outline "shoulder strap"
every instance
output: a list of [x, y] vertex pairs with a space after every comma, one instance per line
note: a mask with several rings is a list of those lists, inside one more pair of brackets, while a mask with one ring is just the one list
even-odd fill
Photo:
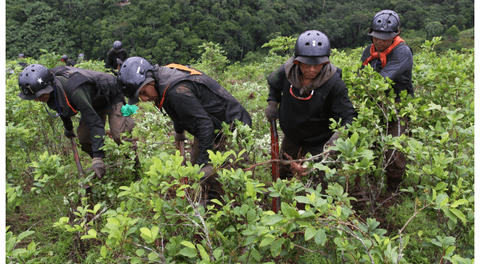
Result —
[[184, 71], [190, 72], [190, 75], [201, 75], [202, 73], [196, 70], [180, 64], [172, 63], [165, 66], [171, 68], [172, 68]]

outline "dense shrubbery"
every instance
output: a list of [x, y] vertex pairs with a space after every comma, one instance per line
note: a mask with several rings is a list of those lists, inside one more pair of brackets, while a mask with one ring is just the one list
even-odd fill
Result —
[[[109, 154], [107, 175], [99, 181], [90, 174], [79, 180], [68, 141], [64, 136], [61, 122], [48, 116], [40, 103], [23, 101], [18, 96], [17, 79], [21, 68], [13, 61], [7, 62], [7, 67], [14, 68], [14, 73], [7, 76], [6, 142], [7, 194], [7, 262], [65, 263], [69, 260], [79, 263], [322, 263], [446, 263], [473, 263], [474, 253], [474, 159], [473, 50], [449, 51], [439, 54], [433, 52], [440, 39], [424, 42], [421, 52], [414, 53], [414, 73], [415, 99], [397, 104], [383, 92], [390, 87], [379, 75], [368, 68], [359, 73], [361, 48], [347, 52], [332, 50], [331, 62], [341, 68], [353, 102], [359, 114], [357, 120], [347, 128], [340, 128], [344, 133], [337, 146], [341, 154], [336, 161], [328, 158], [320, 163], [305, 162], [309, 169], [324, 170], [330, 183], [326, 193], [313, 184], [315, 173], [296, 180], [271, 182], [269, 125], [264, 118], [267, 90], [265, 77], [287, 59], [272, 52], [263, 61], [245, 65], [235, 64], [218, 69], [226, 59], [216, 44], [203, 46], [207, 51], [194, 66], [213, 76], [243, 104], [252, 115], [253, 127], [227, 132], [235, 149], [241, 145], [248, 153], [253, 170], [244, 170], [225, 166], [236, 162], [232, 151], [209, 153], [225, 192], [221, 198], [203, 206], [197, 166], [181, 166], [182, 158], [173, 143], [171, 122], [151, 105], [140, 103], [133, 136], [139, 138], [139, 150], [142, 166], [138, 180], [132, 170], [133, 160], [128, 144], [119, 148], [107, 137], [105, 149]], [[407, 154], [409, 162], [400, 190], [383, 200], [378, 199], [386, 194], [383, 153], [389, 146], [395, 146]], [[383, 124], [400, 116], [408, 116], [411, 121], [410, 137], [393, 138], [387, 135]], [[368, 198], [361, 210], [353, 205], [358, 203], [351, 191], [356, 187]], [[55, 66], [54, 54], [45, 53], [37, 62], [29, 59], [28, 63], [42, 63], [49, 67]], [[271, 211], [271, 196], [281, 196], [281, 209], [277, 215]], [[102, 62], [88, 61], [77, 66], [103, 71]], [[86, 183], [93, 184], [90, 193], [80, 186]], [[81, 152], [84, 167], [91, 161]], [[396, 201], [388, 207], [384, 203], [389, 200]], [[385, 212], [382, 219], [377, 219], [381, 210]], [[181, 181], [188, 176], [189, 186]]]

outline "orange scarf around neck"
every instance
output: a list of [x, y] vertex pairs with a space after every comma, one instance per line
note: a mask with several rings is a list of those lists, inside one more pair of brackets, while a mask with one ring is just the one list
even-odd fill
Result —
[[387, 55], [388, 55], [392, 52], [394, 48], [402, 42], [405, 42], [401, 37], [397, 35], [394, 40], [392, 44], [388, 48], [381, 52], [380, 53], [376, 51], [374, 45], [372, 44], [370, 48], [370, 52], [371, 56], [364, 61], [363, 64], [365, 66], [372, 60], [377, 58], [381, 58], [380, 59], [382, 63], [382, 67], [386, 67], [385, 66], [387, 62]]

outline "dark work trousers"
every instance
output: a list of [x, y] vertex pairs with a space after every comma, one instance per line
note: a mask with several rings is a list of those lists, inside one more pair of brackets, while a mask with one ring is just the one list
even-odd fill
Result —
[[[135, 124], [133, 120], [130, 116], [124, 116], [121, 112], [121, 107], [123, 106], [123, 102], [120, 102], [115, 105], [113, 105], [99, 112], [98, 113], [104, 125], [106, 124], [107, 115], [109, 120], [110, 132], [115, 142], [120, 145], [121, 143], [120, 133], [128, 132], [132, 131]], [[91, 144], [90, 131], [84, 119], [81, 117], [79, 125], [77, 129], [77, 134], [79, 141], [81, 145], [81, 149], [86, 152], [92, 157], [93, 153]], [[124, 140], [133, 142], [134, 151], [136, 147], [135, 143], [131, 138], [123, 139]]]
[[[404, 153], [401, 152], [394, 148], [389, 148], [385, 153], [385, 159], [387, 182], [389, 188], [397, 188], [401, 180], [401, 179], [405, 172], [407, 162]], [[396, 121], [392, 121], [389, 125], [388, 130], [388, 134], [394, 137], [398, 137], [405, 133], [408, 128], [408, 119], [401, 117]]]

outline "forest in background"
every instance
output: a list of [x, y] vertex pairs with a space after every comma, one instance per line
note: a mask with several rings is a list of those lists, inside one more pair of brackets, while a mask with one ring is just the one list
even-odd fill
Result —
[[[366, 33], [374, 14], [383, 9], [393, 9], [400, 15], [402, 36], [414, 51], [418, 51], [425, 40], [437, 36], [445, 36], [447, 40], [457, 40], [459, 31], [474, 27], [474, 0], [400, 0], [396, 1], [352, 0], [242, 0], [133, 0], [126, 2], [118, 0], [92, 0], [88, 1], [54, 0], [35, 1], [19, 0], [6, 0], [6, 59], [14, 59], [21, 53], [36, 59], [43, 53], [39, 49], [59, 55], [66, 54], [74, 60], [81, 52], [90, 60], [105, 60], [108, 51], [115, 40], [120, 40], [130, 56], [142, 56], [153, 62], [163, 65], [171, 62], [189, 64], [200, 58], [202, 49], [198, 47], [205, 42], [219, 43], [229, 62], [244, 61], [255, 61], [267, 55], [269, 49], [261, 49], [264, 44], [278, 37], [295, 37], [302, 32], [309, 29], [316, 29], [328, 34], [332, 47], [342, 50], [366, 45], [371, 41]], [[458, 43], [448, 48], [460, 51], [462, 47]]]

